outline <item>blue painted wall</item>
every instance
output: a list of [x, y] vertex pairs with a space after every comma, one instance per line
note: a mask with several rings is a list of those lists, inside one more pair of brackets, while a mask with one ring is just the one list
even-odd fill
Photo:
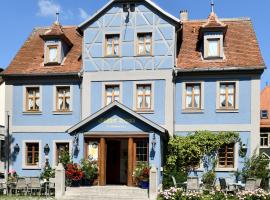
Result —
[[[231, 79], [221, 77], [219, 78], [197, 79], [187, 79], [183, 78], [176, 82], [176, 105], [175, 109], [176, 115], [175, 114], [176, 120], [176, 125], [191, 124], [251, 124], [251, 82], [250, 78], [233, 78], [230, 80], [239, 80], [239, 112], [235, 113], [222, 113], [216, 112], [216, 98], [217, 94], [216, 93], [217, 81], [222, 81], [222, 80], [226, 81]], [[187, 82], [189, 81], [204, 81], [204, 96], [201, 98], [204, 98], [204, 113], [183, 113], [182, 106], [182, 86], [183, 82]]]
[[71, 89], [73, 90], [71, 94], [72, 94], [72, 114], [66, 114], [58, 115], [54, 114], [54, 108], [53, 106], [56, 101], [53, 94], [54, 92], [54, 85], [49, 83], [47, 84], [40, 84], [42, 93], [42, 114], [23, 114], [24, 109], [23, 100], [23, 91], [24, 87], [20, 84], [15, 85], [13, 91], [13, 96], [17, 98], [13, 98], [13, 115], [12, 113], [13, 126], [72, 126], [76, 123], [80, 121], [81, 117], [81, 110], [80, 89], [80, 85], [77, 83], [68, 83], [64, 84], [62, 83], [58, 85], [72, 85]]
[[[111, 71], [134, 70], [148, 70], [173, 68], [174, 64], [175, 34], [175, 26], [169, 20], [162, 16], [155, 9], [150, 8], [146, 3], [142, 2], [140, 3], [136, 3], [136, 12], [129, 12], [129, 17], [127, 17], [128, 13], [123, 12], [123, 8], [122, 3], [115, 3], [93, 22], [86, 27], [84, 31], [84, 51], [85, 53], [83, 57], [84, 63], [84, 69], [87, 71]], [[153, 56], [136, 56], [136, 49], [137, 33], [141, 32], [152, 32], [153, 44]], [[116, 58], [104, 58], [105, 54], [104, 43], [105, 45], [105, 34], [109, 33], [120, 34], [120, 57]]]
[[[12, 138], [13, 136], [12, 145], [18, 144], [20, 146], [20, 150], [18, 154], [17, 155], [12, 157], [13, 163], [13, 169], [21, 176], [40, 176], [40, 174], [44, 166], [45, 160], [45, 155], [43, 149], [46, 144], [48, 144], [50, 148], [50, 151], [48, 156], [50, 165], [54, 164], [53, 163], [53, 152], [55, 151], [53, 143], [53, 140], [68, 140], [72, 141], [72, 137], [69, 135], [65, 133], [13, 133]], [[42, 154], [41, 161], [41, 169], [23, 169], [22, 166], [23, 166], [22, 155], [24, 152], [22, 148], [23, 148], [23, 141], [26, 140], [34, 140], [41, 141], [41, 150]], [[73, 157], [73, 161], [78, 164], [83, 157], [83, 139], [82, 134], [79, 139], [79, 143], [81, 148], [77, 156]]]
[[[165, 80], [148, 80], [154, 82], [154, 113], [146, 113], [142, 114], [142, 115], [151, 120], [161, 125], [165, 124], [165, 89], [166, 85]], [[92, 82], [91, 87], [91, 94], [95, 94], [91, 96], [91, 113], [94, 113], [102, 108], [103, 103], [104, 99], [102, 97], [102, 86], [103, 86], [102, 82]], [[133, 90], [134, 81], [122, 81], [123, 92], [122, 97], [122, 104], [123, 104], [131, 109], [134, 109], [133, 105], [134, 97], [133, 95], [135, 94]], [[136, 81], [137, 84], [140, 81]], [[142, 83], [144, 82], [143, 80]]]

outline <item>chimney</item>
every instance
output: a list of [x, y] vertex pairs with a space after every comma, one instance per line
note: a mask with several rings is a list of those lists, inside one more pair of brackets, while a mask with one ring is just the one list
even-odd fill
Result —
[[188, 11], [186, 10], [181, 10], [180, 13], [180, 20], [181, 22], [188, 21]]

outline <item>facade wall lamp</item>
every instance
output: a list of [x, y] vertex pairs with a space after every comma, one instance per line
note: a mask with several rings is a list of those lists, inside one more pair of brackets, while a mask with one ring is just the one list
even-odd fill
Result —
[[155, 150], [157, 142], [156, 140], [156, 136], [154, 132], [153, 134], [152, 141], [151, 142], [153, 150]]
[[18, 154], [20, 150], [20, 146], [19, 148], [18, 142], [14, 147], [14, 151], [17, 155]]
[[50, 150], [50, 148], [48, 144], [47, 143], [44, 147], [44, 152], [46, 156], [49, 154]]

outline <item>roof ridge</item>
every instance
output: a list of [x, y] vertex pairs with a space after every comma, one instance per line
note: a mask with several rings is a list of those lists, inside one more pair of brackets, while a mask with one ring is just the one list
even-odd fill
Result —
[[[229, 21], [249, 21], [252, 19], [249, 17], [239, 17], [235, 18], [219, 18], [219, 20], [224, 22]], [[208, 19], [191, 19], [187, 21], [185, 22], [207, 22]]]
[[[50, 26], [37, 26], [33, 28], [35, 29], [34, 30], [46, 29], [50, 29], [52, 27]], [[62, 28], [76, 28], [79, 26], [75, 25], [62, 25]]]

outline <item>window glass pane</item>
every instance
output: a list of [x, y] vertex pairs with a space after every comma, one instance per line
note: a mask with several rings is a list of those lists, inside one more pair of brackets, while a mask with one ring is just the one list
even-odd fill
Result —
[[192, 86], [187, 86], [186, 89], [186, 93], [189, 95], [193, 94], [192, 93]]
[[228, 95], [228, 105], [229, 107], [233, 107], [234, 105], [234, 95]]
[[208, 40], [208, 56], [212, 57], [219, 56], [218, 53], [219, 52], [218, 47], [219, 40]]
[[151, 97], [150, 96], [146, 96], [145, 104], [145, 108], [150, 109], [151, 107]]
[[120, 93], [119, 88], [120, 87], [116, 86], [114, 88], [114, 95], [119, 95]]
[[107, 49], [107, 53], [108, 55], [112, 55], [113, 51], [112, 53], [112, 45], [110, 44], [108, 44]]
[[192, 96], [186, 96], [186, 108], [192, 108]]
[[199, 85], [195, 85], [194, 88], [194, 92], [195, 96], [196, 94], [199, 95], [200, 93], [200, 86]]
[[119, 37], [120, 36], [116, 35], [114, 37], [114, 44], [119, 44]]
[[138, 98], [137, 101], [137, 108], [141, 109], [143, 107], [142, 102], [143, 104], [143, 97], [141, 96], [136, 97]]
[[38, 99], [40, 98], [36, 99], [35, 109], [38, 110], [39, 110], [40, 104], [40, 99]]
[[112, 103], [112, 97], [111, 96], [107, 96], [106, 103], [107, 105], [111, 103]]
[[57, 47], [49, 47], [49, 62], [57, 62]]
[[151, 34], [146, 34], [146, 43], [151, 43]]
[[220, 84], [220, 93], [222, 94], [226, 94], [226, 85], [224, 84]]
[[226, 95], [220, 95], [220, 106], [222, 107], [226, 107]]
[[139, 52], [137, 53], [141, 54], [144, 54], [144, 44], [139, 44], [138, 50]]
[[235, 85], [233, 84], [229, 84], [228, 87], [228, 91], [230, 94], [234, 94]]
[[107, 36], [107, 43], [108, 45], [112, 44], [113, 39], [111, 38], [113, 37]]
[[118, 55], [119, 47], [118, 43], [117, 45], [116, 43], [114, 46], [114, 55]]
[[146, 44], [146, 54], [150, 54], [151, 52], [151, 44]]
[[112, 87], [108, 87], [106, 88], [107, 96], [112, 96], [113, 87], [112, 89]]
[[140, 44], [144, 44], [144, 37], [142, 36], [140, 36], [138, 37], [139, 41]]
[[138, 88], [138, 95], [142, 95], [143, 93], [143, 87], [141, 86], [136, 87]]
[[151, 86], [146, 86], [145, 89], [145, 93], [146, 95], [150, 95], [151, 93]]
[[199, 95], [195, 95], [194, 98], [194, 108], [199, 108], [200, 106], [200, 96]]

